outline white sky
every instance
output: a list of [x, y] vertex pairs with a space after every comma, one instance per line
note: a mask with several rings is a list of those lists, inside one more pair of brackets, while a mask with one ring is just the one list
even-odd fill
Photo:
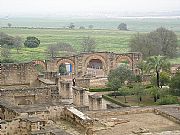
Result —
[[115, 12], [149, 12], [168, 11], [170, 12], [176, 10], [180, 10], [180, 0], [0, 0], [0, 15], [30, 15], [51, 14], [55, 13], [59, 14], [66, 13], [71, 14], [69, 13], [77, 12], [83, 14], [89, 12], [87, 13]]

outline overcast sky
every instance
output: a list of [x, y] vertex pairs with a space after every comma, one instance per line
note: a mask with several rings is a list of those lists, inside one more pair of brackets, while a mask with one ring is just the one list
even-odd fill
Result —
[[165, 11], [170, 12], [176, 10], [180, 10], [180, 0], [0, 0], [0, 15], [8, 15], [12, 16], [19, 15], [38, 15], [59, 14], [67, 14], [76, 13], [83, 14], [90, 13], [97, 14], [95, 13], [114, 12], [122, 13], [125, 12], [131, 12], [129, 13], [136, 12], [154, 12]]

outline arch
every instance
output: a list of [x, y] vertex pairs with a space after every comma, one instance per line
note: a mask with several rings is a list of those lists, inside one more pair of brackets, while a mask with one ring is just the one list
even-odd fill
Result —
[[120, 66], [118, 65], [122, 63], [123, 63], [128, 65], [129, 69], [132, 65], [132, 59], [128, 56], [124, 56], [120, 55], [122, 56], [118, 56], [116, 60], [116, 67]]
[[58, 59], [56, 66], [57, 64], [58, 69], [60, 65], [66, 63], [70, 63], [72, 66], [72, 73], [76, 72], [75, 71], [75, 65], [73, 61], [69, 59], [60, 59], [59, 61]]
[[106, 73], [107, 75], [107, 64], [105, 58], [103, 56], [95, 54], [93, 54], [89, 56], [85, 59], [84, 63], [84, 67], [83, 65], [84, 69], [84, 74], [86, 74], [88, 69], [88, 65], [91, 60], [100, 60], [102, 62], [102, 66], [101, 70], [103, 70], [105, 76]]
[[46, 71], [46, 63], [44, 61], [40, 60], [33, 61], [34, 63], [34, 65], [41, 65]]

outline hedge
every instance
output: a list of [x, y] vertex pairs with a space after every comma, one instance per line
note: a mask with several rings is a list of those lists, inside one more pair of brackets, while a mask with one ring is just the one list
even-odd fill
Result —
[[91, 88], [90, 87], [89, 92], [101, 92], [112, 91], [112, 89], [110, 88]]
[[117, 100], [107, 95], [102, 95], [103, 98], [115, 104], [119, 105], [123, 107], [131, 107], [128, 105], [124, 104]]

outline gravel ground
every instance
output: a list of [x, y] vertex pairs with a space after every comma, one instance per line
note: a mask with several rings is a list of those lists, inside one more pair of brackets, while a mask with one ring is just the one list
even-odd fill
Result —
[[140, 130], [141, 129], [139, 128], [144, 129], [150, 132], [158, 132], [167, 131], [176, 130], [180, 130], [180, 125], [173, 122], [159, 115], [156, 115], [152, 113], [143, 113], [141, 114], [136, 114], [124, 115], [120, 115], [112, 117], [108, 117], [108, 118], [103, 117], [97, 118], [101, 121], [108, 121], [108, 120], [113, 118], [120, 119], [128, 120], [129, 122], [116, 125], [113, 127], [108, 128], [108, 130], [104, 130], [96, 132], [97, 135], [127, 135], [131, 134], [133, 135], [134, 130], [135, 132]]

